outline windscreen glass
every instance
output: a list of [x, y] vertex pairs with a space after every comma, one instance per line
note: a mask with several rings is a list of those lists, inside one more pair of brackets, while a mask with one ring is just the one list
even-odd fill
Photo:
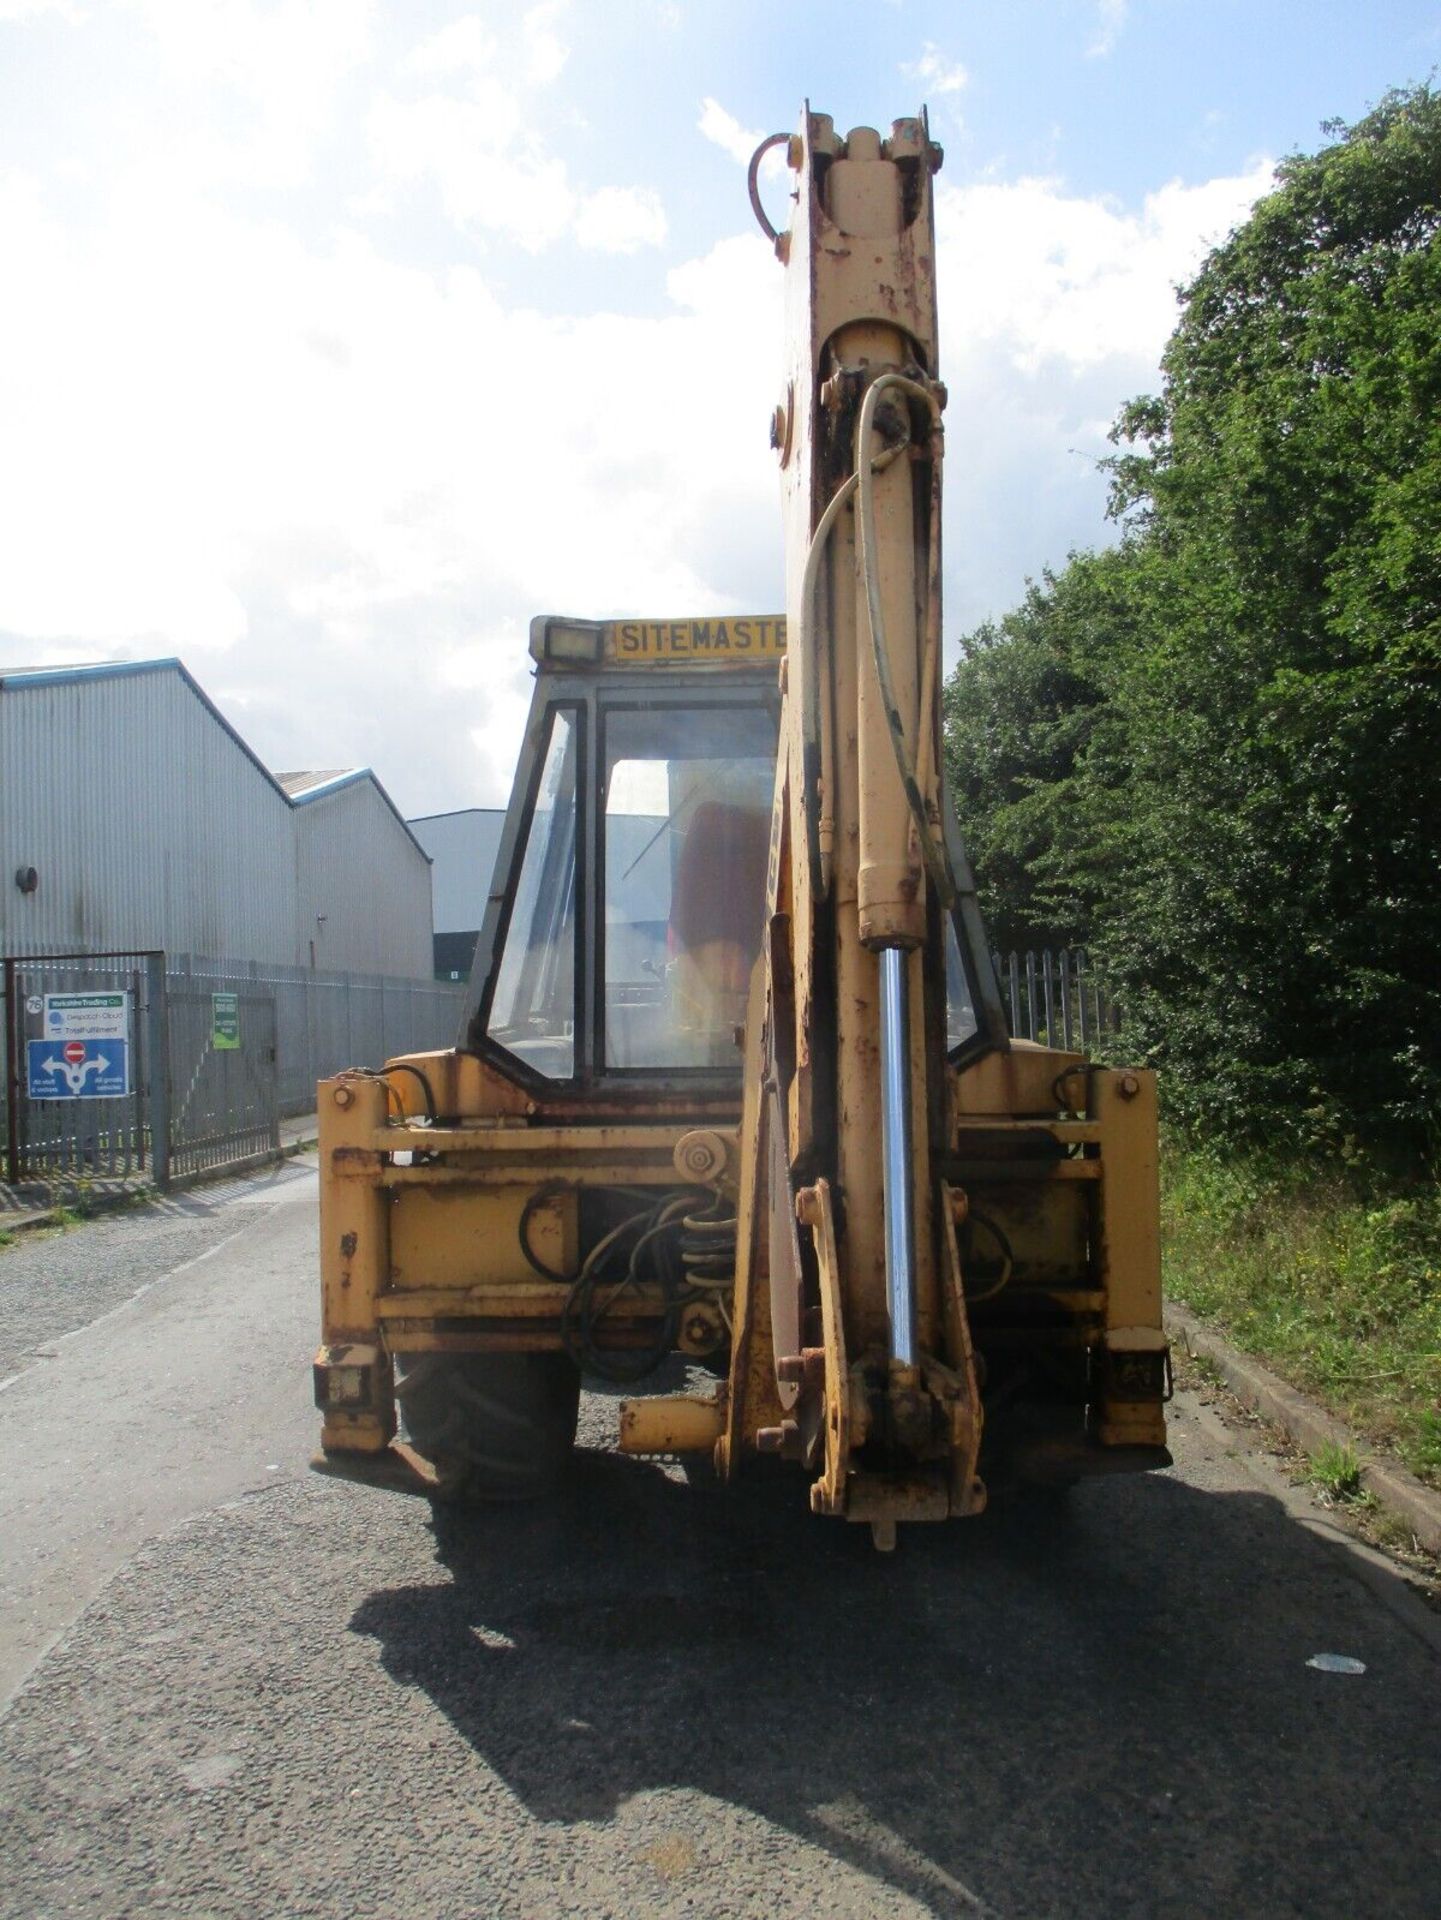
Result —
[[954, 918], [948, 912], [944, 921], [947, 1037], [947, 1048], [950, 1053], [971, 1039], [979, 1029]]
[[533, 810], [529, 820], [487, 1028], [488, 1036], [545, 1076], [570, 1079], [575, 1073], [575, 944], [578, 739], [575, 717], [569, 710], [554, 712]]
[[776, 755], [776, 721], [767, 707], [613, 709], [606, 715], [603, 813], [604, 1059], [609, 1068], [741, 1070], [735, 1032], [744, 1023], [749, 976], [760, 949]]

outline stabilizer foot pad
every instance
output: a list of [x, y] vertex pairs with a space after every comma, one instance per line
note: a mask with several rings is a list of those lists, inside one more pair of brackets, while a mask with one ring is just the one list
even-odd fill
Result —
[[438, 1490], [437, 1476], [432, 1466], [405, 1443], [397, 1441], [379, 1452], [321, 1452], [310, 1460], [311, 1470], [328, 1477], [340, 1478], [379, 1489], [431, 1498]]

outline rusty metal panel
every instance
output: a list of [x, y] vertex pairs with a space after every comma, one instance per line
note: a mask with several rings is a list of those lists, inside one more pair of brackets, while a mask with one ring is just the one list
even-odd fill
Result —
[[[522, 1250], [519, 1219], [535, 1188], [517, 1187], [489, 1190], [458, 1186], [417, 1185], [393, 1194], [389, 1219], [390, 1245], [389, 1286], [400, 1290], [469, 1288], [484, 1283], [534, 1288], [537, 1276]], [[530, 1245], [555, 1271], [573, 1271], [577, 1265], [574, 1196], [559, 1196], [535, 1210], [530, 1225]], [[503, 1293], [501, 1309], [513, 1311], [517, 1303]], [[553, 1288], [546, 1293], [546, 1311], [560, 1309], [551, 1296]], [[433, 1169], [414, 1169], [423, 1180]]]

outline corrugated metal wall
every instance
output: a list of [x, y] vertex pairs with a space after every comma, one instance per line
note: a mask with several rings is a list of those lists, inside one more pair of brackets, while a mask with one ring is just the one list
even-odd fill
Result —
[[353, 781], [301, 801], [294, 811], [297, 853], [299, 931], [304, 943], [300, 963], [383, 975], [428, 977], [432, 970], [431, 870], [427, 860], [372, 781]]
[[[127, 670], [0, 681], [0, 951], [16, 954], [158, 948], [308, 966], [316, 913], [326, 913], [322, 967], [427, 978], [432, 973], [429, 866], [369, 779], [296, 809], [173, 664]], [[22, 893], [14, 876], [28, 866], [39, 874], [34, 893]], [[320, 904], [312, 873], [323, 876], [330, 905]]]
[[409, 827], [431, 858], [435, 933], [476, 932], [483, 923], [505, 816], [504, 809], [469, 809], [446, 814], [410, 819]]

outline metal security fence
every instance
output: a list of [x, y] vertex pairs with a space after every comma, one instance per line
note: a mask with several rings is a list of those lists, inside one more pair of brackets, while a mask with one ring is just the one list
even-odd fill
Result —
[[223, 959], [177, 956], [170, 963], [171, 975], [205, 987], [267, 992], [275, 1000], [278, 1103], [281, 1115], [304, 1114], [314, 1110], [316, 1082], [350, 1066], [377, 1067], [398, 1054], [450, 1047], [455, 1043], [466, 991], [464, 984], [322, 971], [257, 962], [237, 964]]
[[1054, 1047], [1089, 1052], [1120, 1028], [1119, 1014], [1084, 949], [1063, 949], [992, 955], [1006, 1008], [1011, 1035]]
[[165, 1153], [154, 1167], [150, 1090], [157, 1064], [164, 1061], [164, 955], [153, 951], [5, 959], [3, 968], [5, 1097], [4, 1114], [5, 1177], [13, 1184], [32, 1177], [124, 1178], [149, 1171], [166, 1178]]
[[207, 981], [200, 987], [183, 977], [168, 976], [165, 986], [169, 1076], [168, 1103], [171, 1179], [183, 1179], [216, 1168], [278, 1152], [280, 1143], [277, 1089], [276, 1009], [274, 997], [265, 991], [215, 991]]
[[4, 1174], [10, 1184], [55, 1178], [114, 1179], [148, 1175], [159, 1185], [279, 1150], [279, 1117], [312, 1111], [317, 1080], [349, 1066], [380, 1066], [387, 1057], [454, 1044], [465, 988], [446, 983], [333, 973], [154, 952], [10, 957], [3, 966]]

